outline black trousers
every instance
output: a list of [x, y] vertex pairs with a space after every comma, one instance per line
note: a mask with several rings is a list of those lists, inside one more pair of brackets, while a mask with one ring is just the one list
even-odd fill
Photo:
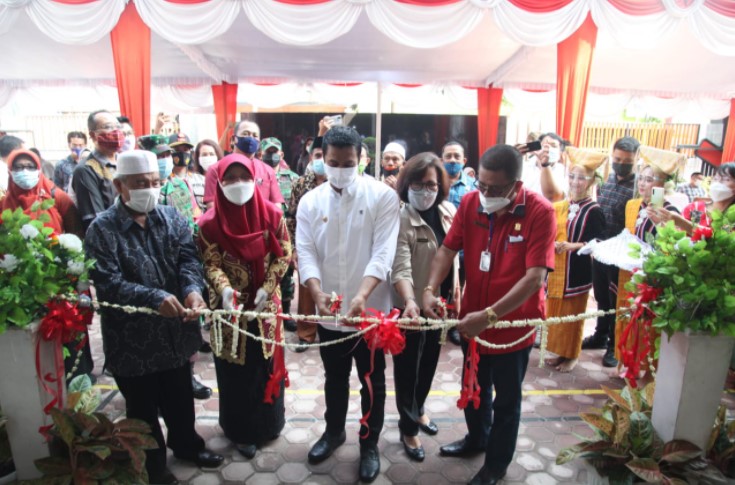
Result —
[[153, 436], [159, 444], [159, 449], [146, 451], [146, 467], [150, 477], [159, 476], [166, 468], [166, 445], [158, 418], [159, 410], [168, 430], [168, 445], [177, 457], [185, 459], [193, 459], [199, 451], [204, 450], [205, 442], [195, 431], [195, 418], [190, 366], [188, 362], [183, 366], [173, 369], [135, 377], [114, 376], [116, 383], [126, 402], [126, 414], [128, 418], [139, 419], [148, 423], [151, 427]]
[[[619, 271], [617, 267], [608, 265], [593, 259], [593, 288], [595, 299], [597, 302], [598, 310], [604, 311], [608, 311], [616, 308], [617, 298], [617, 288]], [[595, 330], [595, 337], [608, 339], [608, 348], [614, 348], [615, 342], [615, 327], [616, 317], [614, 314], [598, 317]]]
[[[332, 436], [339, 436], [345, 429], [349, 397], [349, 380], [352, 367], [352, 360], [354, 359], [361, 385], [361, 406], [363, 415], [369, 411], [370, 415], [367, 421], [368, 427], [360, 426], [360, 445], [377, 444], [383, 425], [386, 393], [385, 378], [385, 355], [380, 349], [375, 351], [374, 365], [371, 380], [373, 395], [372, 405], [365, 375], [371, 368], [371, 352], [363, 337], [337, 344], [319, 348], [325, 371], [325, 409], [326, 432]], [[320, 342], [324, 343], [344, 338], [346, 333], [325, 328], [319, 324], [318, 331]]]
[[[484, 466], [489, 472], [499, 474], [504, 472], [510, 464], [515, 450], [521, 415], [522, 383], [525, 376], [532, 346], [515, 352], [503, 354], [480, 355], [478, 370], [478, 381], [481, 388], [479, 409], [475, 410], [471, 402], [465, 410], [465, 418], [468, 430], [466, 438], [470, 446], [486, 449]], [[463, 341], [463, 353], [467, 354], [467, 343]], [[493, 400], [493, 389], [497, 393]]]
[[405, 349], [399, 354], [393, 356], [394, 368], [394, 381], [396, 397], [396, 403], [400, 417], [399, 422], [399, 429], [404, 436], [416, 436], [419, 430], [417, 422], [418, 418], [424, 414], [424, 405], [430, 390], [437, 366], [441, 350], [440, 339], [440, 329], [430, 331], [405, 331], [406, 344]]

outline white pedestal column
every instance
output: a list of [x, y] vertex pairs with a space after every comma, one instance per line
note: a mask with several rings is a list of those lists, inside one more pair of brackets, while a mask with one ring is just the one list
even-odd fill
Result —
[[[44, 413], [43, 409], [52, 397], [44, 391], [36, 375], [35, 355], [38, 324], [31, 324], [27, 329], [9, 328], [0, 338], [0, 367], [2, 374], [0, 381], [0, 405], [8, 420], [7, 429], [18, 480], [37, 478], [41, 476], [34, 464], [34, 460], [49, 456], [49, 448], [43, 437], [39, 432], [39, 428], [52, 423], [51, 418]], [[54, 369], [54, 359], [55, 343], [42, 341], [40, 347], [41, 369], [46, 373]]]
[[733, 339], [729, 337], [713, 337], [709, 335], [680, 333], [674, 334], [670, 340], [664, 333], [661, 338], [661, 346], [656, 381], [652, 419], [653, 426], [664, 442], [676, 439], [686, 440], [705, 450], [720, 402], [733, 348]]

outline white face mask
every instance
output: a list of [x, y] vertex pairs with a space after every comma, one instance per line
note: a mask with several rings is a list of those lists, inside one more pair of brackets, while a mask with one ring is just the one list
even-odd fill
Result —
[[131, 135], [129, 135], [125, 137], [121, 150], [122, 152], [132, 150], [136, 148], [136, 140], [135, 136]]
[[124, 203], [125, 205], [135, 212], [145, 214], [154, 209], [158, 202], [160, 194], [160, 188], [148, 188], [144, 189], [133, 189], [129, 190], [130, 200]]
[[213, 155], [209, 156], [200, 156], [199, 159], [199, 164], [203, 169], [206, 172], [208, 169], [210, 167], [218, 161], [216, 155]]
[[22, 190], [29, 190], [35, 187], [39, 183], [40, 177], [40, 170], [21, 170], [19, 171], [15, 171], [9, 172], [15, 184], [19, 186]]
[[548, 156], [549, 163], [553, 164], [559, 161], [561, 156], [561, 153], [560, 148], [553, 147], [549, 147]]
[[721, 182], [713, 182], [710, 186], [710, 195], [711, 199], [715, 202], [721, 202], [733, 197], [734, 193], [732, 189], [726, 185]]
[[432, 207], [437, 197], [438, 192], [434, 192], [427, 190], [421, 190], [417, 191], [410, 189], [408, 191], [408, 199], [411, 206], [420, 211], [425, 211]]
[[236, 205], [242, 206], [246, 203], [253, 197], [255, 189], [255, 181], [250, 181], [248, 182], [239, 182], [224, 186], [220, 185], [225, 196], [229, 201]]
[[343, 189], [349, 186], [355, 181], [358, 174], [358, 166], [344, 168], [332, 167], [325, 164], [325, 172], [331, 185], [338, 189]]
[[485, 213], [492, 214], [505, 207], [509, 205], [511, 201], [508, 197], [513, 190], [513, 186], [505, 197], [487, 197], [481, 192], [479, 193], [480, 199], [481, 204]]

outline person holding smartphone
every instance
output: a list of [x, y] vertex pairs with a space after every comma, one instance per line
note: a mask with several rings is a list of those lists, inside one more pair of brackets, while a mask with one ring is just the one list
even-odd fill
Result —
[[[639, 197], [632, 199], [626, 204], [625, 217], [625, 226], [628, 230], [642, 241], [647, 242], [656, 236], [658, 224], [662, 222], [662, 218], [658, 215], [657, 208], [663, 208], [672, 213], [679, 213], [678, 209], [673, 205], [664, 199], [665, 183], [675, 180], [675, 173], [684, 166], [685, 159], [682, 154], [641, 145], [639, 153], [643, 161], [637, 180]], [[628, 293], [624, 286], [632, 279], [632, 272], [620, 269], [618, 278], [617, 309], [628, 307]], [[620, 337], [628, 322], [628, 318], [619, 318], [616, 323], [615, 332], [616, 339], [615, 356], [618, 362], [621, 358]], [[655, 341], [655, 334], [650, 341]], [[652, 345], [652, 352], [656, 349]]]

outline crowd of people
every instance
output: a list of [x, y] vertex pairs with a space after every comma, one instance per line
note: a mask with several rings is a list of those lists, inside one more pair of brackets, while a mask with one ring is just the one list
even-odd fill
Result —
[[[614, 141], [609, 154], [571, 146], [555, 133], [531, 135], [525, 144], [492, 146], [479, 158], [476, 170], [468, 166], [463, 144], [451, 140], [436, 154], [426, 150], [408, 157], [406, 146], [394, 141], [383, 147], [377, 179], [365, 171], [371, 160], [360, 133], [325, 116], [314, 138], [308, 138], [295, 173], [284, 160], [281, 140], [274, 136], [261, 138], [259, 125], [249, 120], [238, 121], [221, 141], [199, 140], [196, 145], [184, 134], [135, 136], [128, 120], [103, 110], [89, 114], [87, 132], [68, 133], [69, 156], [50, 168], [16, 136], [0, 138], [2, 209], [21, 209], [37, 219], [34, 202], [55, 199], [43, 220], [58, 233], [72, 233], [84, 238], [85, 252], [97, 262], [91, 273], [97, 299], [158, 310], [158, 315], [132, 314], [108, 307], [100, 311], [106, 368], [125, 398], [127, 416], [148, 421], [160, 448], [147, 451], [146, 467], [152, 483], [177, 483], [165, 464], [167, 445], [177, 457], [203, 467], [218, 467], [224, 457], [207, 449], [195, 429], [194, 399], [207, 399], [213, 391], [196, 380], [191, 368], [194, 354], [213, 351], [219, 394], [219, 424], [240, 454], [251, 459], [263, 445], [277, 438], [285, 425], [284, 378], [278, 370], [285, 349], [274, 344], [288, 330], [296, 333], [295, 352], [304, 352], [317, 340], [325, 373], [326, 430], [307, 455], [311, 464], [326, 460], [344, 441], [353, 360], [361, 380], [360, 480], [371, 483], [380, 472], [378, 442], [383, 426], [386, 388], [384, 351], [371, 349], [365, 339], [345, 339], [358, 328], [348, 320], [372, 310], [386, 314], [397, 308], [406, 319], [457, 317], [460, 323], [447, 336], [466, 353], [474, 336], [496, 345], [478, 347], [479, 406], [466, 406], [467, 436], [441, 447], [442, 456], [485, 454], [484, 464], [470, 483], [498, 484], [513, 459], [521, 414], [522, 385], [535, 339], [529, 328], [492, 328], [496, 321], [576, 315], [586, 311], [591, 290], [600, 311], [625, 306], [623, 286], [631, 274], [578, 253], [588, 243], [615, 237], [625, 228], [644, 241], [668, 220], [691, 234], [695, 224], [710, 224], [712, 210], [724, 210], [735, 202], [735, 162], [720, 166], [705, 191], [702, 173], [693, 173], [689, 183], [674, 186], [681, 155], [642, 146], [630, 136]], [[441, 330], [405, 330], [406, 348], [392, 358], [401, 443], [410, 460], [427, 458], [418, 433], [437, 434], [440, 430], [424, 410], [441, 351]], [[598, 318], [594, 334], [583, 339], [583, 321], [550, 328], [547, 348], [557, 355], [548, 362], [559, 372], [571, 372], [583, 349], [606, 349], [601, 364], [616, 368], [621, 325], [613, 314]], [[198, 314], [205, 308], [340, 317], [332, 320], [302, 321], [233, 317], [232, 326], [211, 326]], [[92, 373], [91, 353], [87, 345], [78, 373]], [[653, 201], [656, 187], [671, 191], [662, 204]], [[263, 343], [244, 336], [239, 329], [269, 339]], [[334, 306], [334, 294], [344, 297], [342, 311]], [[164, 419], [169, 434], [165, 440], [158, 418]], [[202, 329], [211, 331], [210, 343], [202, 338]], [[292, 305], [297, 283], [300, 289], [297, 305]]]

